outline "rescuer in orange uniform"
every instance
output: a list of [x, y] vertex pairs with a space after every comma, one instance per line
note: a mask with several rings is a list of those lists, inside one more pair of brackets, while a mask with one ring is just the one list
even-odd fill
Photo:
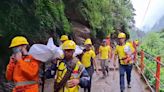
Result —
[[133, 46], [135, 50], [134, 55], [134, 60], [136, 63], [137, 57], [137, 47], [139, 46], [139, 42], [140, 41], [137, 40], [133, 41]]
[[39, 72], [39, 61], [35, 60], [31, 55], [28, 55], [27, 49], [27, 45], [29, 44], [26, 38], [21, 36], [18, 36], [14, 38], [13, 37], [10, 47], [13, 51], [13, 53], [11, 57], [10, 58], [9, 64], [7, 65], [6, 76], [7, 80], [9, 80], [14, 81], [15, 85], [14, 89], [13, 87], [13, 92], [39, 92], [38, 80], [39, 78], [38, 74]]
[[112, 49], [111, 45], [110, 34], [108, 34], [105, 40], [106, 40], [106, 45], [109, 46], [111, 51], [110, 50], [111, 53], [109, 54], [109, 58], [112, 58], [113, 54], [112, 55]]

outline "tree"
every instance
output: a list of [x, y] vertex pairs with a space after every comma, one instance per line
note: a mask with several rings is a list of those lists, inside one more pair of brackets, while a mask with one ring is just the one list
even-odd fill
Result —
[[[25, 37], [29, 40], [31, 44], [36, 43], [46, 43], [48, 38], [51, 36], [55, 38], [55, 43], [57, 44], [59, 39], [58, 39], [62, 34], [66, 34], [70, 35], [72, 33], [71, 26], [71, 22], [73, 21], [84, 24], [86, 26], [92, 30], [92, 38], [104, 39], [107, 34], [116, 32], [117, 33], [116, 29], [121, 28], [124, 32], [128, 33], [128, 30], [132, 30], [130, 26], [133, 24], [133, 12], [134, 10], [132, 5], [130, 1], [124, 0], [1, 0], [0, 3], [0, 46], [0, 57], [3, 62], [1, 62], [0, 67], [1, 68], [5, 69], [5, 67], [8, 62], [9, 57], [12, 51], [8, 49], [8, 47], [12, 38], [18, 35], [26, 36]], [[71, 10], [73, 11], [71, 16], [67, 13]], [[77, 15], [78, 16], [73, 16], [73, 14]]]

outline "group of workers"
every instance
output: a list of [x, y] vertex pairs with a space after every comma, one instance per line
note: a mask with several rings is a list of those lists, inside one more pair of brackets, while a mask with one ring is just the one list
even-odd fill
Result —
[[[85, 47], [82, 54], [76, 57], [73, 55], [75, 51], [76, 47], [76, 43], [72, 40], [69, 40], [68, 36], [66, 35], [62, 35], [60, 39], [62, 43], [60, 47], [61, 47], [64, 53], [64, 54], [61, 59], [56, 59], [52, 60], [52, 65], [47, 69], [45, 74], [46, 78], [53, 78], [54, 80], [54, 92], [79, 92], [79, 87], [84, 88], [84, 92], [91, 92], [92, 76], [95, 69], [97, 74], [99, 74], [98, 67], [96, 61], [96, 56], [92, 42], [90, 38], [86, 39], [84, 43], [84, 47]], [[18, 36], [14, 38], [13, 38], [9, 47], [12, 49], [13, 53], [10, 58], [9, 64], [7, 66], [6, 72], [6, 76], [7, 80], [11, 80], [15, 83], [15, 87], [13, 88], [13, 92], [39, 92], [39, 70], [41, 62], [37, 60], [31, 55], [28, 54], [27, 47], [29, 44], [26, 38], [22, 36]], [[120, 88], [121, 92], [124, 92], [125, 86], [124, 77], [126, 71], [127, 77], [128, 88], [131, 88], [130, 82], [131, 80], [131, 74], [133, 61], [135, 58], [135, 48], [132, 44], [131, 42], [126, 42], [126, 37], [125, 33], [120, 32], [118, 35], [119, 43], [116, 47], [114, 51], [114, 66], [116, 66], [117, 56], [118, 58], [119, 63], [120, 67], [119, 69], [120, 77]], [[109, 44], [107, 39], [103, 39], [101, 44], [99, 48], [99, 56], [101, 68], [103, 76], [102, 78], [106, 78], [109, 74], [109, 63], [112, 59], [112, 50]]]

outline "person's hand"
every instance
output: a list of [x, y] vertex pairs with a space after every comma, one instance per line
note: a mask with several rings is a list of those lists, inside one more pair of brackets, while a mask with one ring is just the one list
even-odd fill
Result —
[[67, 85], [70, 89], [71, 88], [78, 85], [80, 82], [80, 80], [78, 79], [71, 79], [73, 80], [69, 80], [67, 81]]
[[10, 55], [10, 62], [8, 63], [15, 63], [16, 62], [15, 57], [13, 54], [11, 57]]
[[19, 52], [15, 54], [14, 57], [16, 61], [18, 61], [22, 60], [22, 54], [23, 53]]

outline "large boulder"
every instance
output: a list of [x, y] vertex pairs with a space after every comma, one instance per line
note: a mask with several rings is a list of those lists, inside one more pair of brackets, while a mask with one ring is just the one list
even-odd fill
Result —
[[90, 38], [90, 37], [91, 32], [90, 29], [85, 26], [81, 24], [76, 22], [72, 22], [72, 28], [73, 34], [73, 38], [76, 43], [80, 45], [84, 45], [83, 44], [85, 40], [85, 39]]

